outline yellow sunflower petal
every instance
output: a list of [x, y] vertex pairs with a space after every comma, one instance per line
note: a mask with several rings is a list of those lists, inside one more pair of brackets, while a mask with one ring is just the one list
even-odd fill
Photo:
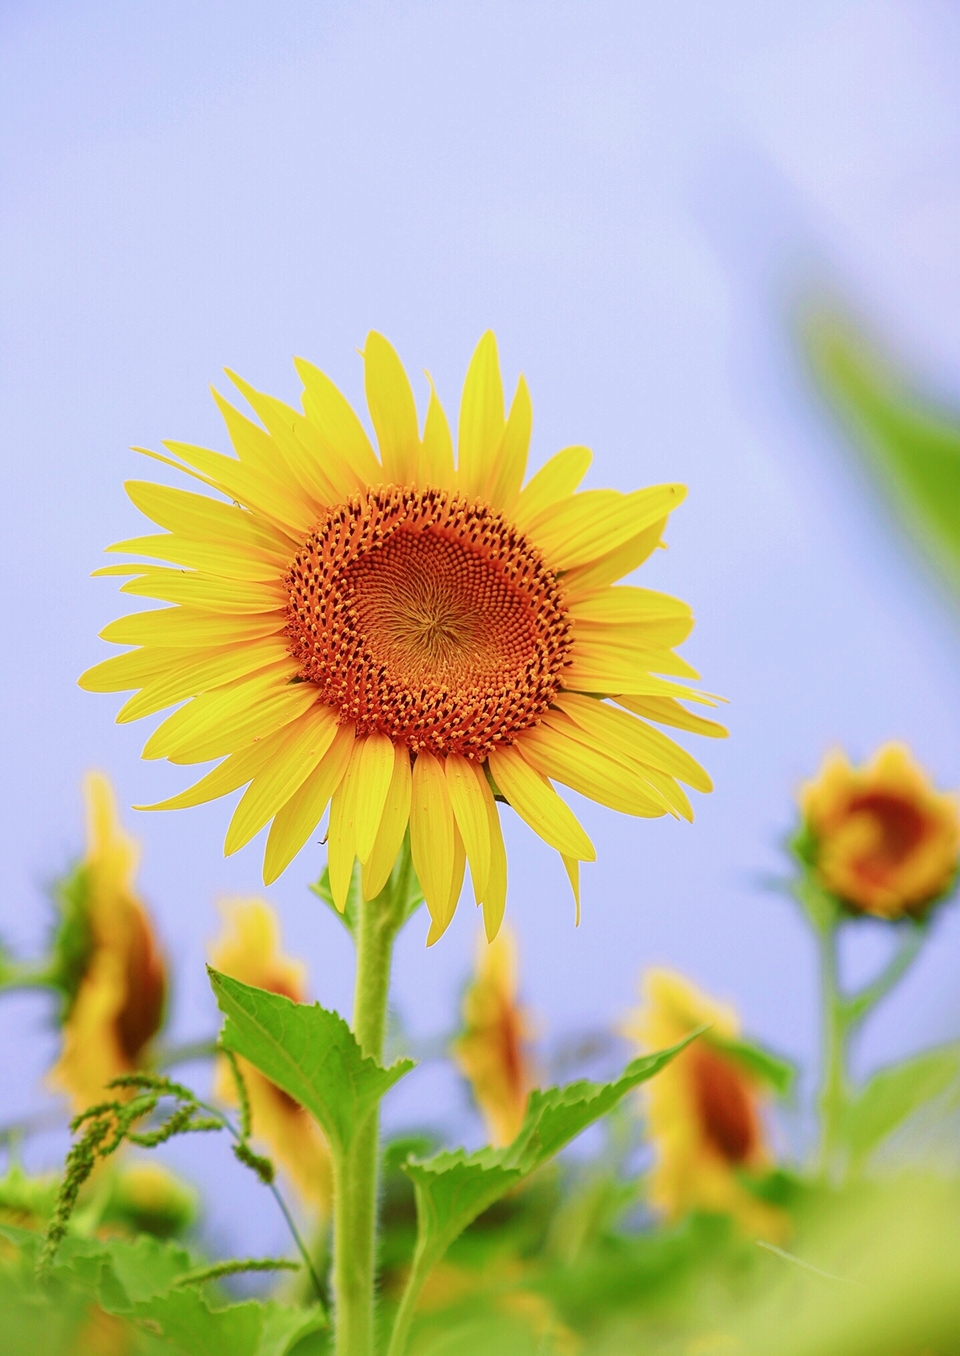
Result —
[[646, 818], [654, 818], [673, 811], [664, 798], [641, 775], [587, 742], [582, 743], [571, 735], [554, 727], [543, 725], [524, 733], [518, 745], [527, 761], [545, 777], [554, 779], [597, 802], [624, 813]]
[[[607, 637], [584, 632], [578, 627], [574, 629], [572, 662], [577, 672], [588, 671], [604, 676], [606, 691], [631, 690], [636, 675], [653, 672], [662, 675], [680, 677], [696, 680], [701, 676], [686, 660], [667, 648], [642, 647], [631, 644], [618, 643], [619, 638], [613, 630]], [[573, 685], [568, 672], [564, 677]]]
[[522, 819], [550, 846], [562, 853], [583, 860], [595, 860], [595, 849], [573, 813], [550, 784], [523, 756], [518, 745], [491, 752], [488, 760], [491, 772], [498, 787]]
[[[307, 531], [315, 518], [315, 507], [291, 485], [284, 485], [281, 480], [260, 470], [253, 465], [204, 448], [166, 440], [163, 445], [171, 454], [202, 473], [229, 498], [299, 532]], [[279, 451], [276, 456], [279, 463]]]
[[117, 723], [127, 723], [216, 686], [287, 660], [287, 650], [283, 638], [271, 636], [254, 642], [219, 647], [213, 650], [177, 651], [180, 660], [170, 664], [163, 674], [144, 684], [140, 691], [123, 706], [116, 716]]
[[[296, 495], [299, 488], [296, 478], [269, 434], [237, 409], [211, 385], [210, 391], [227, 428], [228, 435], [239, 460], [247, 470], [258, 478], [258, 483], [275, 482], [286, 495]], [[170, 450], [174, 450], [170, 444], [164, 444]]]
[[151, 567], [137, 566], [138, 576], [122, 586], [120, 591], [125, 594], [185, 605], [220, 613], [273, 613], [288, 602], [286, 591], [281, 583], [266, 583], [222, 579], [202, 572]]
[[453, 443], [446, 415], [436, 393], [432, 379], [427, 372], [431, 392], [422, 440], [419, 481], [423, 485], [431, 485], [452, 489], [456, 483]]
[[263, 875], [264, 885], [272, 884], [300, 851], [319, 823], [331, 798], [341, 783], [353, 751], [354, 733], [352, 726], [339, 726], [335, 732], [330, 747], [302, 785], [276, 814], [270, 829], [264, 856]]
[[551, 506], [531, 522], [527, 530], [555, 569], [569, 570], [606, 554], [661, 519], [683, 500], [687, 490], [681, 485], [664, 485], [636, 491], [628, 495], [609, 490], [586, 491]]
[[487, 802], [484, 792], [487, 787], [486, 779], [481, 769], [472, 761], [455, 754], [448, 754], [445, 760], [446, 788], [469, 862], [475, 896], [480, 901], [484, 896], [490, 864], [490, 839]]
[[524, 532], [531, 522], [550, 506], [572, 495], [583, 479], [592, 461], [592, 452], [584, 446], [572, 446], [560, 450], [539, 469], [519, 494], [512, 515], [517, 527]]
[[356, 795], [356, 854], [362, 864], [370, 856], [375, 842], [388, 793], [392, 782], [396, 755], [393, 741], [386, 734], [369, 734], [364, 741], [358, 775], [358, 787]]
[[575, 926], [579, 927], [581, 919], [581, 905], [579, 863], [578, 859], [561, 854], [561, 858], [571, 886], [575, 901]]
[[418, 467], [420, 442], [418, 419], [413, 393], [405, 370], [394, 348], [381, 334], [372, 330], [368, 335], [364, 346], [365, 386], [367, 401], [379, 446], [384, 478], [388, 483], [405, 484], [415, 479]]
[[341, 781], [331, 798], [327, 845], [328, 868], [331, 893], [338, 909], [342, 914], [345, 909], [356, 857], [356, 827], [355, 806], [358, 774], [363, 746], [363, 738], [356, 738], [350, 751], [350, 758]]
[[455, 865], [455, 821], [446, 788], [443, 768], [438, 759], [428, 752], [420, 752], [413, 767], [410, 823], [413, 864], [434, 924], [441, 922], [447, 909]]
[[[292, 425], [294, 436], [303, 448], [318, 479], [329, 485], [330, 503], [335, 504], [355, 493], [362, 492], [366, 487], [367, 482], [363, 482], [346, 456], [341, 455], [338, 449], [329, 445], [309, 417], [301, 416], [294, 411]], [[378, 475], [382, 473], [378, 465]]]
[[571, 693], [560, 693], [555, 705], [604, 748], [622, 750], [638, 761], [658, 769], [703, 792], [712, 791], [712, 782], [703, 768], [689, 753], [660, 731], [600, 701]]
[[496, 341], [491, 330], [483, 334], [471, 358], [462, 392], [458, 431], [458, 480], [462, 492], [471, 497], [481, 496], [487, 485], [492, 467], [504, 433], [504, 397]]
[[143, 611], [125, 616], [110, 623], [99, 633], [101, 639], [115, 644], [143, 646], [147, 645], [175, 648], [194, 648], [257, 639], [282, 631], [286, 618], [282, 612], [225, 616], [210, 612], [180, 607], [173, 607], [150, 611]]
[[196, 698], [191, 705], [199, 705], [192, 722], [186, 723], [166, 741], [169, 750], [163, 755], [176, 764], [191, 764], [208, 761], [239, 750], [288, 725], [316, 705], [316, 695], [309, 690], [309, 685], [284, 683], [278, 688], [276, 678], [271, 674], [258, 696], [247, 695], [246, 704], [229, 713], [218, 703], [219, 689]]
[[321, 461], [312, 455], [305, 444], [296, 435], [296, 426], [302, 416], [295, 410], [275, 398], [258, 391], [229, 368], [225, 373], [246, 399], [265, 427], [277, 451], [284, 461], [299, 488], [320, 508], [330, 505], [339, 498], [339, 489], [327, 474]]
[[109, 552], [138, 555], [165, 561], [192, 569], [201, 569], [213, 575], [229, 579], [259, 581], [276, 580], [279, 566], [244, 549], [224, 547], [220, 543], [200, 542], [168, 533], [125, 539], [106, 548]]
[[427, 946], [432, 946], [443, 935], [453, 918], [462, 888], [465, 870], [466, 858], [464, 845], [454, 820], [453, 830], [454, 844], [453, 867], [450, 889], [444, 909], [439, 913], [431, 916], [431, 924], [428, 931]]
[[395, 863], [409, 823], [410, 813], [412, 774], [409, 754], [406, 749], [397, 749], [391, 782], [373, 849], [362, 868], [362, 888], [365, 899], [370, 900], [380, 894], [386, 884]]
[[349, 402], [331, 380], [313, 364], [297, 357], [295, 366], [305, 388], [303, 402], [306, 417], [318, 433], [325, 447], [345, 458], [357, 479], [357, 488], [378, 483], [382, 477], [382, 469], [361, 422]]
[[618, 691], [627, 695], [670, 697], [712, 706], [716, 704], [717, 697], [681, 686], [652, 675], [637, 664], [635, 655], [620, 657], [615, 653], [607, 657], [586, 659], [575, 652], [571, 662], [564, 672], [564, 689], [607, 696]]
[[285, 728], [283, 740], [274, 754], [270, 764], [255, 776], [237, 806], [227, 832], [224, 849], [225, 855], [230, 855], [246, 844], [277, 812], [301, 786], [329, 749], [337, 729], [335, 713], [328, 708], [316, 706]]
[[485, 891], [482, 900], [485, 933], [488, 942], [492, 942], [498, 933], [504, 916], [507, 888], [507, 862], [498, 807], [488, 786], [487, 806], [490, 848], [490, 861]]
[[577, 600], [569, 605], [569, 614], [578, 621], [586, 621], [597, 624], [611, 624], [644, 625], [666, 620], [684, 620], [693, 616], [690, 606], [681, 600], [660, 592], [634, 586], [620, 585], [603, 587], [578, 592]]
[[124, 487], [133, 504], [157, 525], [169, 531], [203, 542], [242, 548], [254, 555], [272, 560], [281, 569], [285, 568], [290, 539], [236, 504], [222, 502], [211, 497], [156, 483], [133, 480], [125, 482]]
[[568, 603], [572, 605], [582, 596], [600, 587], [611, 585], [632, 572], [647, 560], [660, 543], [667, 519], [663, 518], [645, 529], [621, 545], [588, 563], [569, 570], [563, 577], [563, 586]]
[[163, 801], [149, 805], [138, 805], [133, 808], [141, 811], [170, 810], [193, 807], [227, 795], [249, 782], [262, 768], [266, 767], [274, 756], [284, 737], [285, 731], [280, 730], [253, 745], [227, 757], [220, 764], [191, 787], [180, 793]]
[[631, 712], [659, 723], [686, 730], [709, 737], [718, 738], [728, 738], [728, 730], [719, 723], [696, 715], [688, 711], [671, 697], [654, 697], [616, 696], [614, 700]]
[[621, 649], [648, 651], [652, 649], [670, 649], [683, 643], [692, 631], [694, 622], [692, 616], [687, 616], [637, 622], [596, 621], [579, 617], [573, 618], [575, 635], [587, 643], [598, 645], [613, 645]]
[[86, 670], [78, 680], [78, 685], [87, 692], [118, 692], [141, 687], [145, 683], [166, 673], [171, 665], [184, 662], [183, 651], [168, 648], [144, 647], [111, 657]]
[[487, 492], [492, 507], [497, 511], [510, 512], [517, 500], [526, 470], [532, 427], [532, 405], [526, 382], [521, 373], [511, 406], [495, 461]]
[[[244, 720], [249, 713], [265, 704], [272, 710], [273, 698], [291, 695], [304, 696], [305, 684], [289, 684], [286, 666], [275, 666], [248, 678], [242, 678], [208, 691], [179, 707], [159, 725], [147, 741], [141, 756], [147, 759], [170, 757], [189, 741], [204, 740], [216, 734], [219, 721], [228, 726]], [[210, 754], [209, 758], [220, 757], [241, 747], [252, 737], [218, 753]], [[308, 692], [311, 702], [305, 702], [295, 714], [299, 714], [315, 699], [315, 695]], [[285, 722], [279, 720], [273, 728], [277, 728]], [[188, 761], [207, 761], [203, 757]]]

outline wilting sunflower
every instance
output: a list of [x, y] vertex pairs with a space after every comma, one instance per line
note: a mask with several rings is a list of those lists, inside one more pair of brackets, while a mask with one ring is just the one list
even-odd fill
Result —
[[[329, 1150], [320, 1128], [302, 1106], [245, 1060], [238, 1059], [249, 1099], [253, 1134], [291, 1179], [304, 1201], [327, 1217], [332, 1204], [332, 1166]], [[212, 966], [241, 982], [283, 995], [295, 1002], [305, 1002], [305, 967], [282, 953], [277, 915], [264, 900], [226, 900], [222, 906], [224, 928], [209, 949]], [[235, 1105], [237, 1092], [232, 1072], [223, 1058], [218, 1064], [215, 1093], [222, 1100]]]
[[91, 772], [84, 781], [88, 828], [87, 853], [74, 881], [75, 907], [86, 941], [77, 957], [62, 1030], [62, 1052], [50, 1075], [53, 1084], [68, 1093], [77, 1112], [102, 1099], [106, 1083], [114, 1077], [143, 1066], [149, 1044], [162, 1025], [166, 993], [166, 970], [147, 912], [133, 890], [139, 846], [119, 826], [113, 792], [105, 776]]
[[237, 457], [175, 442], [157, 459], [192, 476], [220, 498], [135, 480], [126, 486], [135, 505], [167, 532], [119, 543], [110, 549], [173, 563], [112, 565], [96, 573], [134, 576], [121, 591], [172, 605], [120, 618], [100, 633], [108, 641], [138, 647], [89, 669], [80, 684], [92, 691], [138, 690], [117, 715], [123, 723], [186, 701], [148, 739], [143, 756], [187, 764], [224, 759], [195, 786], [152, 809], [189, 807], [247, 786], [230, 823], [224, 850], [235, 852], [269, 822], [263, 879], [273, 881], [310, 838], [329, 804], [328, 859], [333, 896], [343, 907], [355, 858], [363, 864], [363, 893], [370, 899], [384, 887], [409, 824], [414, 865], [432, 916], [431, 942], [448, 926], [460, 894], [466, 860], [491, 938], [499, 927], [506, 896], [506, 862], [496, 798], [504, 799], [562, 858], [578, 895], [578, 862], [595, 858], [591, 841], [552, 784], [554, 780], [617, 810], [643, 817], [693, 815], [681, 782], [705, 792], [712, 784], [696, 761], [649, 722], [717, 736], [722, 727], [690, 714], [679, 699], [712, 703], [700, 693], [667, 680], [698, 676], [673, 650], [693, 627], [689, 606], [656, 591], [613, 585], [653, 553], [684, 488], [670, 483], [626, 494], [610, 490], [576, 491], [592, 460], [586, 447], [565, 447], [524, 485], [532, 413], [523, 377], [506, 416], [495, 339], [484, 334], [470, 363], [460, 405], [457, 463], [447, 419], [432, 387], [422, 434], [410, 384], [396, 352], [380, 334], [370, 333], [363, 353], [367, 401], [380, 457], [348, 402], [323, 372], [298, 359], [304, 389], [302, 413], [232, 377], [264, 426], [249, 421], [215, 393]]
[[469, 1081], [475, 1098], [489, 1129], [492, 1143], [499, 1146], [509, 1144], [518, 1133], [524, 1120], [532, 1079], [526, 1045], [531, 1025], [517, 999], [517, 968], [516, 945], [512, 932], [505, 927], [491, 944], [480, 943], [476, 974], [465, 994], [463, 1004], [464, 1029], [453, 1045], [453, 1055], [460, 1070]]
[[840, 900], [850, 912], [895, 919], [908, 915], [920, 916], [955, 884], [960, 856], [960, 804], [956, 795], [937, 792], [924, 771], [902, 745], [891, 743], [881, 747], [867, 765], [854, 769], [841, 751], [828, 755], [816, 779], [805, 784], [801, 791], [803, 830], [796, 846], [813, 870], [821, 886]]
[[748, 1232], [771, 1239], [783, 1235], [787, 1217], [750, 1191], [745, 1181], [771, 1167], [772, 1161], [761, 1118], [763, 1090], [755, 1075], [724, 1046], [739, 1037], [739, 1022], [732, 1007], [718, 1004], [681, 976], [666, 970], [649, 970], [643, 980], [644, 1005], [625, 1025], [624, 1032], [644, 1051], [667, 1048], [707, 1023], [711, 1028], [676, 1057], [644, 1090], [650, 1134], [657, 1156], [649, 1180], [650, 1203], [674, 1221], [695, 1209], [729, 1214]]

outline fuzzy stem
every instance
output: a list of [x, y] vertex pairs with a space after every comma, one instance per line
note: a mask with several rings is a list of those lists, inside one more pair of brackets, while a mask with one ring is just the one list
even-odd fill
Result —
[[395, 1318], [387, 1354], [387, 1356], [405, 1356], [410, 1330], [421, 1290], [432, 1268], [435, 1257], [428, 1258], [418, 1246], [414, 1256], [402, 1297]]
[[[336, 1318], [336, 1356], [373, 1356], [377, 1194], [379, 1159], [379, 1108], [373, 1109], [337, 1170], [334, 1191], [334, 1287]], [[404, 844], [387, 885], [376, 899], [360, 903], [357, 935], [357, 964], [352, 1028], [363, 1054], [380, 1061], [383, 1053], [393, 942], [407, 916], [412, 875], [408, 842]]]

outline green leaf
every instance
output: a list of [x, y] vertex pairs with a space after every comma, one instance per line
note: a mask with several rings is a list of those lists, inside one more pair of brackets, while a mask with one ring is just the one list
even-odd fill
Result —
[[172, 1290], [171, 1292], [137, 1304], [130, 1317], [161, 1336], [176, 1351], [185, 1356], [279, 1356], [285, 1356], [302, 1338], [324, 1326], [326, 1321], [321, 1310], [287, 1308], [274, 1302], [249, 1301], [214, 1310], [196, 1290]]
[[864, 1159], [895, 1129], [925, 1104], [944, 1092], [960, 1076], [960, 1045], [952, 1045], [928, 1051], [880, 1071], [872, 1077], [848, 1110], [846, 1120], [846, 1136], [852, 1155], [859, 1160]]
[[918, 396], [839, 308], [817, 312], [806, 326], [806, 338], [817, 380], [848, 426], [869, 467], [884, 489], [890, 507], [944, 572], [954, 589], [960, 588], [960, 416]]
[[469, 1155], [465, 1151], [443, 1152], [426, 1162], [408, 1162], [403, 1169], [414, 1182], [417, 1203], [419, 1268], [424, 1273], [437, 1262], [456, 1237], [480, 1214], [525, 1177], [553, 1157], [580, 1132], [609, 1112], [628, 1092], [660, 1071], [671, 1059], [702, 1032], [700, 1028], [675, 1047], [633, 1060], [618, 1080], [604, 1085], [583, 1080], [561, 1087], [531, 1093], [524, 1122], [514, 1142], [502, 1149], [487, 1148]]
[[361, 873], [360, 864], [355, 861], [344, 910], [341, 914], [334, 901], [329, 882], [329, 869], [325, 868], [319, 879], [308, 888], [329, 907], [339, 921], [347, 930], [356, 943], [358, 933], [361, 898]]
[[401, 1059], [385, 1070], [374, 1059], [364, 1056], [348, 1025], [339, 1015], [318, 1005], [297, 1004], [281, 995], [255, 988], [207, 968], [218, 1005], [227, 1018], [222, 1037], [223, 1044], [248, 1060], [262, 1073], [306, 1108], [322, 1126], [334, 1155], [343, 1155], [379, 1100], [402, 1077], [414, 1067], [413, 1060]]
[[[142, 1234], [133, 1241], [114, 1239], [103, 1245], [104, 1260], [109, 1263], [100, 1280], [101, 1303], [115, 1313], [130, 1309], [138, 1303], [163, 1293], [196, 1264], [186, 1249]], [[71, 1240], [66, 1240], [62, 1248], [67, 1248]]]
[[796, 1078], [796, 1067], [789, 1061], [754, 1043], [720, 1037], [711, 1032], [704, 1038], [707, 1043], [726, 1055], [759, 1080], [768, 1085], [780, 1098], [789, 1095]]

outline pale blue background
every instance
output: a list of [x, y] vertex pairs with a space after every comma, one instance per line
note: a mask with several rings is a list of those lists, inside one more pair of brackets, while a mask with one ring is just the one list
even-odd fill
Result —
[[[789, 336], [789, 311], [806, 286], [832, 281], [850, 293], [945, 395], [960, 398], [960, 20], [953, 4], [829, 0], [643, 3], [23, 3], [7, 0], [0, 15], [3, 533], [2, 699], [4, 799], [0, 928], [23, 950], [39, 947], [48, 918], [42, 886], [81, 846], [78, 781], [89, 765], [108, 769], [126, 805], [158, 799], [184, 784], [183, 771], [137, 760], [148, 726], [114, 726], [118, 699], [80, 693], [75, 676], [107, 652], [95, 632], [120, 611], [115, 582], [89, 580], [105, 544], [141, 530], [120, 483], [156, 471], [125, 449], [171, 437], [224, 446], [207, 385], [229, 364], [264, 389], [295, 398], [294, 352], [320, 363], [356, 401], [363, 391], [357, 347], [371, 326], [389, 334], [413, 373], [429, 366], [452, 413], [471, 348], [484, 327], [495, 327], [509, 384], [523, 367], [535, 402], [534, 463], [571, 441], [595, 448], [594, 486], [685, 479], [691, 491], [645, 581], [691, 599], [700, 620], [686, 651], [711, 689], [729, 696], [730, 742], [700, 746], [718, 789], [698, 802], [696, 826], [635, 821], [580, 804], [600, 862], [584, 872], [584, 921], [578, 932], [558, 861], [527, 832], [511, 830], [510, 918], [521, 938], [525, 993], [547, 1035], [616, 1022], [632, 1001], [641, 966], [666, 961], [739, 1004], [750, 1031], [807, 1063], [815, 1052], [811, 944], [789, 904], [756, 884], [784, 868], [777, 845], [791, 826], [791, 792], [836, 740], [860, 758], [887, 737], [907, 738], [945, 786], [960, 784], [960, 652], [954, 615], [888, 531], [810, 392]], [[220, 847], [230, 808], [222, 803], [182, 814], [125, 817], [144, 841], [142, 883], [178, 972], [172, 1032], [184, 1038], [211, 1031], [215, 1018], [201, 968], [218, 892], [258, 892], [262, 839], [225, 862]], [[960, 1030], [957, 972], [960, 910], [941, 915], [932, 946], [864, 1044], [863, 1067]], [[420, 919], [399, 946], [396, 993], [410, 1031], [424, 1040], [449, 1026], [478, 925], [466, 902], [441, 945], [425, 953]], [[350, 955], [344, 934], [304, 890], [321, 863], [308, 851], [272, 890], [290, 949], [309, 958], [315, 995], [330, 1005], [348, 1004]], [[0, 1005], [0, 1121], [44, 1104], [39, 1079], [53, 1049], [46, 1001], [32, 996]], [[271, 1205], [214, 1144], [176, 1149], [177, 1162], [231, 1188], [207, 1217], [215, 1247], [283, 1246]], [[475, 1140], [478, 1132], [454, 1077], [435, 1064], [417, 1075], [436, 1122]], [[31, 1162], [52, 1162], [64, 1141], [48, 1136], [30, 1147]], [[410, 1119], [415, 1079], [390, 1111], [394, 1124]]]

